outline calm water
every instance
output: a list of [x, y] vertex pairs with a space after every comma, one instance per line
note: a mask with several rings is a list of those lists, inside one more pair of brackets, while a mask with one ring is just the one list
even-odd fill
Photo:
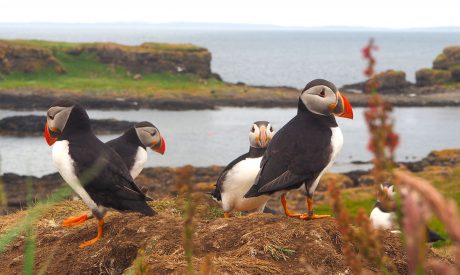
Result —
[[431, 67], [432, 61], [446, 46], [460, 44], [460, 33], [400, 32], [324, 32], [302, 31], [279, 31], [183, 30], [161, 30], [144, 27], [127, 27], [119, 28], [95, 26], [91, 27], [44, 28], [40, 27], [9, 27], [0, 25], [0, 38], [7, 39], [20, 38], [83, 42], [108, 41], [126, 44], [138, 44], [148, 41], [193, 43], [208, 48], [213, 54], [212, 70], [222, 76], [224, 80], [232, 82], [242, 81], [250, 84], [263, 85], [286, 85], [301, 88], [309, 81], [315, 78], [325, 78], [339, 85], [354, 83], [363, 79], [362, 70], [365, 65], [361, 57], [360, 49], [365, 45], [370, 37], [374, 37], [379, 47], [377, 54], [377, 70], [396, 69], [406, 71], [408, 80], [415, 81], [415, 71], [423, 67]]
[[[151, 110], [129, 111], [100, 111], [90, 110], [89, 115], [93, 118], [121, 118], [132, 121], [150, 120], [159, 128], [165, 139], [167, 146], [165, 155], [161, 156], [150, 151], [147, 166], [179, 166], [187, 164], [198, 166], [206, 166], [215, 164], [225, 165], [248, 149], [248, 132], [253, 121], [262, 120], [270, 120], [277, 130], [296, 114], [296, 109], [286, 109], [274, 108], [270, 109], [248, 108], [223, 108], [219, 110], [193, 111], [186, 111], [180, 112]], [[401, 134], [401, 145], [398, 150], [397, 155], [398, 160], [409, 160], [420, 159], [434, 149], [460, 148], [460, 134], [457, 130], [460, 126], [460, 108], [450, 107], [434, 107], [432, 108], [395, 108], [395, 115], [397, 119], [396, 131]], [[51, 149], [47, 145], [42, 137], [28, 137], [24, 138], [10, 137], [0, 137], [0, 149], [1, 163], [0, 174], [8, 172], [38, 176], [55, 172], [51, 158]], [[368, 136], [363, 117], [363, 108], [355, 108], [355, 120], [351, 120], [338, 118], [338, 122], [344, 134], [344, 146], [332, 171], [346, 171], [368, 167], [352, 165], [350, 161], [368, 161], [372, 156], [365, 150]], [[0, 110], [0, 119], [6, 116], [32, 114], [43, 114], [43, 112], [20, 112]], [[99, 136], [102, 140], [107, 141], [115, 136]]]

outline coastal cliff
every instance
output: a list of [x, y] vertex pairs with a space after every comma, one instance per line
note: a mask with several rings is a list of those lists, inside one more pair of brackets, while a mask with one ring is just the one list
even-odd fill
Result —
[[94, 54], [100, 63], [120, 66], [132, 73], [157, 73], [166, 72], [176, 74], [183, 74], [188, 73], [197, 75], [202, 78], [208, 78], [212, 76], [211, 69], [211, 54], [207, 49], [189, 44], [184, 44], [176, 45], [172, 44], [150, 43], [144, 43], [139, 46], [129, 46], [112, 43], [95, 43], [91, 44], [83, 44], [65, 51], [72, 55], [79, 56], [83, 53]]
[[[30, 73], [51, 68], [57, 73], [61, 74], [67, 72], [71, 74], [76, 69], [74, 64], [95, 56], [97, 63], [110, 65], [107, 69], [117, 69], [113, 66], [125, 69], [127, 73], [132, 74], [164, 73], [179, 74], [192, 74], [204, 78], [209, 78], [214, 76], [211, 71], [211, 54], [207, 49], [189, 44], [144, 43], [138, 46], [130, 46], [113, 43], [71, 43], [30, 40], [0, 40], [0, 70], [1, 74], [20, 73]], [[68, 54], [77, 58], [70, 61]]]

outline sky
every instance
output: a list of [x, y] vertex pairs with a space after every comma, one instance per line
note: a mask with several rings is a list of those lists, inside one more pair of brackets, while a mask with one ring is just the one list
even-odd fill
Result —
[[76, 1], [60, 0], [0, 0], [0, 22], [7, 23], [27, 23], [32, 22], [55, 23], [131, 23], [135, 22], [152, 23], [192, 22], [270, 25], [301, 27], [314, 27], [337, 26], [392, 28], [398, 29], [405, 28], [460, 26], [460, 0], [386, 0], [382, 1], [368, 0], [253, 0], [148, 0], [80, 0]]

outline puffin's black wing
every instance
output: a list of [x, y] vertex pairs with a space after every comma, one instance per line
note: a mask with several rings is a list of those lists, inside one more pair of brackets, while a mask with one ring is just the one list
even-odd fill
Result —
[[[126, 210], [136, 211], [148, 215], [153, 215], [156, 213], [146, 203], [150, 198], [145, 195], [135, 183], [121, 157], [113, 150], [95, 137], [88, 136], [71, 142], [70, 151], [71, 156], [77, 164], [77, 174], [81, 181], [84, 188], [95, 202], [106, 207], [110, 207], [121, 211]], [[85, 140], [81, 143], [79, 140]]]
[[211, 192], [211, 194], [216, 200], [221, 201], [221, 194], [223, 190], [223, 184], [225, 180], [225, 178], [229, 170], [231, 170], [236, 164], [245, 159], [249, 156], [249, 153], [245, 153], [234, 160], [227, 165], [221, 173], [218, 178], [215, 185], [215, 189]]
[[426, 226], [427, 238], [427, 242], [429, 243], [433, 243], [442, 240], [446, 240], [436, 232], [427, 227]]
[[129, 171], [132, 168], [135, 162], [135, 158], [137, 151], [138, 147], [137, 145], [127, 141], [127, 140], [123, 135], [119, 137], [104, 143], [113, 149], [122, 159], [124, 163], [125, 163]]
[[299, 188], [305, 182], [310, 185], [318, 176], [321, 171], [326, 167], [330, 160], [330, 156], [332, 151], [331, 142], [332, 131], [327, 127], [310, 118], [298, 114], [275, 134], [265, 153], [261, 163], [261, 169], [256, 179], [255, 183], [244, 197], [254, 197], [263, 194], [270, 194], [278, 191]]

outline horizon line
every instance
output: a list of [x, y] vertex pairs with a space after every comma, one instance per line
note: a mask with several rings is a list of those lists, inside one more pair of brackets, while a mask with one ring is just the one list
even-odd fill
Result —
[[341, 25], [308, 26], [289, 26], [270, 24], [235, 23], [217, 22], [192, 22], [182, 21], [160, 22], [127, 21], [123, 21], [117, 22], [118, 21], [106, 22], [42, 22], [33, 21], [29, 22], [0, 22], [0, 25], [79, 25], [138, 25], [155, 26], [172, 27], [189, 28], [204, 27], [208, 28], [227, 27], [227, 28], [234, 27], [250, 29], [251, 27], [255, 28], [272, 29], [295, 29], [299, 30], [304, 29], [351, 29], [374, 30], [387, 30], [391, 31], [412, 30], [431, 30], [435, 29], [450, 30], [460, 30], [460, 26], [438, 26], [420, 27], [416, 26], [410, 27], [399, 27], [363, 26]]

